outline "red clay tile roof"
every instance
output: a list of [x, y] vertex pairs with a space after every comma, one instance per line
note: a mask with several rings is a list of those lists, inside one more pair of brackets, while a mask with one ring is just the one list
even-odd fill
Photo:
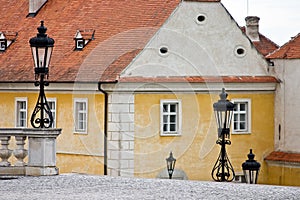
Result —
[[119, 79], [119, 82], [168, 82], [172, 83], [179, 82], [200, 83], [209, 83], [207, 82], [216, 83], [265, 83], [269, 82], [270, 83], [277, 83], [278, 81], [275, 77], [271, 76], [220, 76], [222, 77], [208, 76], [205, 77], [201, 76], [190, 76], [186, 77], [157, 77], [153, 78], [149, 77], [124, 77]]
[[[37, 32], [36, 28], [40, 25], [40, 21], [44, 19], [45, 25], [48, 29], [47, 34], [55, 40], [55, 44], [50, 66], [50, 81], [66, 82], [81, 81], [99, 81], [103, 73], [107, 73], [112, 68], [106, 69], [112, 62], [115, 67], [117, 62], [122, 64], [122, 68], [137, 55], [139, 49], [143, 49], [147, 42], [170, 15], [180, 2], [180, 0], [173, 0], [169, 1], [163, 0], [133, 0], [127, 1], [105, 0], [49, 0], [34, 18], [26, 18], [29, 4], [27, 0], [0, 0], [0, 11], [1, 15], [0, 22], [0, 31], [8, 31], [17, 32], [18, 36], [16, 40], [5, 52], [0, 54], [0, 82], [25, 82], [34, 80], [33, 63], [28, 40], [32, 37], [35, 37]], [[91, 41], [82, 51], [74, 51], [74, 36], [77, 30], [90, 29], [95, 30], [95, 40]], [[116, 69], [115, 72], [122, 70]], [[123, 57], [126, 61], [122, 61]]]
[[219, 2], [222, 0], [185, 0], [183, 1], [197, 2]]
[[[253, 44], [260, 53], [265, 56], [279, 48], [279, 46], [268, 38], [263, 35], [260, 32], [259, 35], [259, 41], [252, 41]], [[241, 27], [241, 29], [245, 34], [245, 27]]]
[[275, 151], [271, 153], [265, 158], [266, 161], [270, 161], [287, 162], [300, 163], [300, 153], [295, 153], [281, 152]]
[[299, 59], [300, 57], [300, 33], [294, 37], [288, 42], [282, 46], [278, 49], [267, 56], [266, 57], [266, 58], [275, 59]]

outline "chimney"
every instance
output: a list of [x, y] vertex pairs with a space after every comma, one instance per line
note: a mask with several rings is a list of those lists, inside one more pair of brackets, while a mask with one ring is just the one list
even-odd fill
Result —
[[259, 41], [259, 22], [260, 18], [256, 16], [248, 16], [245, 18], [246, 24], [246, 34], [250, 39], [252, 41]]
[[48, 0], [29, 0], [29, 12], [28, 16], [33, 17], [34, 17], [43, 6], [47, 1]]

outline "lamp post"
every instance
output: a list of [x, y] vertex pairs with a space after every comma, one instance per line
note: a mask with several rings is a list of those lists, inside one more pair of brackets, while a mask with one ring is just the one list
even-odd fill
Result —
[[173, 156], [173, 154], [171, 151], [170, 154], [168, 158], [166, 160], [167, 164], [167, 168], [169, 176], [169, 179], [172, 179], [172, 176], [174, 171], [176, 160]]
[[221, 150], [218, 158], [213, 168], [211, 173], [212, 177], [215, 181], [231, 181], [234, 179], [235, 175], [234, 170], [230, 162], [226, 152], [226, 145], [230, 145], [231, 144], [230, 139], [230, 127], [232, 116], [232, 115], [234, 108], [234, 104], [228, 100], [227, 99], [228, 94], [226, 93], [224, 88], [223, 87], [221, 94], [219, 95], [221, 99], [217, 101], [219, 102], [214, 103], [213, 106], [218, 128], [218, 140], [215, 142], [221, 146]]
[[35, 79], [36, 81], [34, 85], [40, 87], [39, 96], [35, 107], [31, 117], [31, 125], [35, 128], [48, 128], [52, 126], [53, 122], [53, 117], [44, 92], [44, 86], [48, 86], [49, 82], [47, 81], [48, 77], [49, 69], [49, 65], [54, 45], [54, 41], [52, 38], [48, 37], [46, 33], [47, 29], [44, 25], [44, 21], [41, 21], [41, 26], [37, 28], [38, 32], [36, 37], [31, 38], [29, 41], [33, 58], [35, 70]]
[[261, 166], [260, 163], [255, 160], [254, 159], [255, 155], [252, 153], [252, 149], [250, 149], [250, 153], [248, 155], [248, 160], [247, 160], [242, 164], [242, 168], [246, 179], [246, 182], [249, 184], [255, 184], [257, 183], [260, 167]]

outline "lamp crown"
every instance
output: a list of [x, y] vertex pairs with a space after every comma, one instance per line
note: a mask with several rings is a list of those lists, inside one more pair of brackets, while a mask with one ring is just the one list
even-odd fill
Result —
[[221, 100], [226, 100], [228, 95], [225, 91], [225, 88], [222, 88], [222, 92], [219, 94], [221, 95], [219, 95]]
[[44, 33], [46, 33], [47, 29], [44, 25], [44, 21], [41, 21], [41, 26], [40, 26], [37, 28], [38, 32], [38, 36], [44, 37], [48, 36]]
[[250, 153], [248, 155], [248, 159], [250, 160], [254, 160], [255, 154], [252, 153], [252, 149], [250, 149]]

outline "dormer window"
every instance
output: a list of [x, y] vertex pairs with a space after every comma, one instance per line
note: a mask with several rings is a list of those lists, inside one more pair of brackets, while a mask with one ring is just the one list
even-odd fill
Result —
[[0, 33], [0, 51], [3, 52], [6, 50], [7, 46], [7, 41], [3, 33]]
[[75, 42], [75, 50], [83, 50], [83, 49], [90, 41], [94, 39], [94, 36], [95, 30], [88, 29], [90, 30], [77, 30], [77, 31], [74, 38]]
[[16, 40], [17, 34], [16, 32], [0, 32], [0, 52], [5, 52], [8, 47]]
[[76, 49], [78, 50], [82, 50], [84, 47], [84, 39], [79, 39], [81, 38], [77, 39], [76, 44]]

